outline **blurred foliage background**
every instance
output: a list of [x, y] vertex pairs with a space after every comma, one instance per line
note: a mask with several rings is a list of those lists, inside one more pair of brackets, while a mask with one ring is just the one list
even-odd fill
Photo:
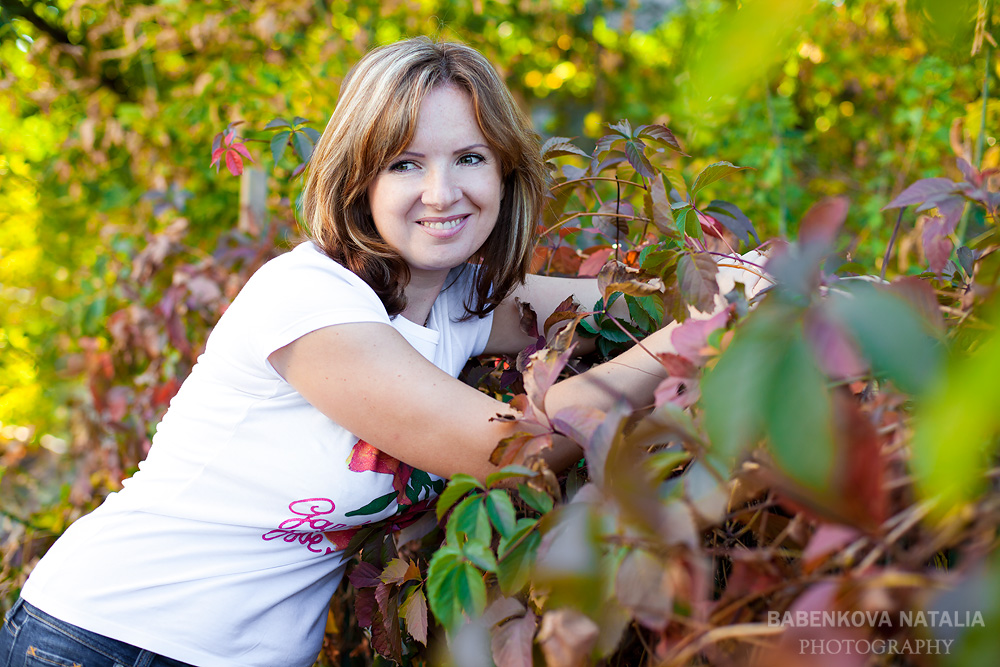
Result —
[[[216, 178], [209, 165], [212, 137], [233, 120], [260, 129], [274, 116], [303, 116], [321, 130], [336, 101], [339, 84], [350, 65], [371, 46], [418, 34], [463, 41], [480, 49], [495, 62], [543, 135], [576, 136], [585, 148], [619, 118], [669, 125], [692, 155], [720, 157], [756, 169], [729, 193], [766, 236], [794, 234], [796, 221], [816, 199], [837, 193], [850, 196], [851, 257], [877, 271], [893, 220], [880, 209], [910, 181], [940, 172], [956, 144], [970, 151], [980, 133], [984, 76], [997, 77], [984, 52], [972, 57], [977, 1], [777, 0], [741, 5], [728, 0], [519, 0], [344, 2], [267, 1], [238, 3], [3, 1], [0, 22], [0, 416], [3, 437], [36, 444], [46, 435], [67, 441], [69, 407], [81, 399], [80, 339], [101, 346], [107, 317], [127, 296], [115, 284], [148, 237], [184, 217], [190, 246], [204, 248], [237, 223], [238, 179]], [[296, 196], [290, 157], [273, 166], [267, 144], [250, 144], [253, 156], [269, 172], [273, 209]], [[894, 272], [914, 267], [913, 245], [904, 238]], [[997, 165], [999, 147], [986, 135], [983, 167]], [[1000, 105], [986, 104], [987, 121], [995, 120]], [[271, 134], [247, 130], [247, 137], [268, 140]]]
[[[155, 423], [200, 350], [205, 333], [254, 267], [298, 237], [293, 208], [301, 183], [295, 151], [273, 161], [267, 124], [274, 117], [300, 117], [321, 132], [348, 68], [372, 46], [419, 34], [466, 42], [494, 61], [543, 137], [572, 137], [588, 151], [617, 119], [669, 126], [693, 158], [683, 166], [689, 176], [719, 158], [754, 169], [727, 183], [726, 199], [738, 203], [763, 237], [794, 237], [805, 210], [824, 196], [845, 195], [851, 204], [839, 253], [869, 273], [910, 274], [926, 268], [912, 216], [904, 222], [888, 266], [881, 265], [897, 212], [881, 210], [912, 181], [936, 175], [959, 179], [955, 154], [984, 169], [1000, 165], [994, 132], [1000, 109], [989, 0], [481, 0], [258, 0], [245, 2], [0, 0], [0, 498], [0, 537], [19, 548], [6, 550], [0, 572], [0, 601], [17, 591], [19, 569], [43, 548], [24, 536], [52, 536], [105, 496], [144, 454]], [[242, 121], [239, 131], [266, 181], [265, 217], [241, 211], [241, 181], [210, 167], [213, 138], [229, 124]], [[976, 208], [959, 232], [970, 240], [990, 223]], [[113, 381], [127, 376], [135, 391]]]

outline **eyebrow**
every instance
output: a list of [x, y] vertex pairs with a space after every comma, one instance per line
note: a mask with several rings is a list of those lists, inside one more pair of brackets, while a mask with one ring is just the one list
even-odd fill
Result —
[[[453, 152], [453, 156], [477, 148], [484, 148], [488, 150], [490, 149], [488, 145], [480, 143], [476, 143], [459, 149]], [[421, 158], [427, 157], [425, 154], [415, 152], [413, 151], [405, 150], [400, 153], [400, 155], [406, 155]]]

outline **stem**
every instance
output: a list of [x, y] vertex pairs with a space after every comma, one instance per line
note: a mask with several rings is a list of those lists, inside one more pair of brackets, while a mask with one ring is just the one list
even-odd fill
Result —
[[901, 223], [905, 209], [905, 207], [901, 207], [890, 239], [884, 256], [880, 273], [880, 279], [884, 280], [885, 278], [887, 267], [890, 260], [891, 254]]
[[572, 213], [567, 217], [558, 221], [550, 227], [545, 230], [539, 235], [543, 237], [567, 223], [578, 217], [610, 216], [611, 217], [631, 219], [644, 220], [644, 218], [632, 215], [602, 212], [585, 212], [581, 211]]
[[624, 181], [617, 178], [603, 177], [584, 177], [576, 179], [564, 181], [551, 186], [549, 190], [554, 190], [561, 187], [572, 184], [590, 181], [605, 181], [628, 184], [645, 189], [645, 184], [628, 181]]
[[[619, 261], [620, 241], [620, 235], [621, 231], [620, 226], [615, 222], [616, 231], [614, 248], [615, 250], [615, 258], [616, 262]], [[620, 197], [621, 187], [621, 183], [616, 178], [616, 209], [615, 213], [617, 218], [620, 214], [620, 205], [621, 201]]]
[[[973, 164], [976, 168], [980, 168], [986, 129], [986, 120], [988, 108], [990, 65], [992, 53], [990, 41], [984, 39], [984, 56], [983, 77], [981, 119], [980, 126], [973, 157]], [[956, 233], [959, 246], [963, 246], [971, 207], [966, 205]], [[985, 0], [986, 21], [985, 32], [990, 29], [990, 0]]]
[[771, 132], [776, 145], [775, 155], [779, 168], [778, 194], [779, 198], [779, 235], [787, 239], [787, 219], [788, 215], [785, 188], [785, 170], [782, 139], [778, 130], [772, 103], [772, 98], [769, 84], [765, 80], [765, 90], [766, 104]]

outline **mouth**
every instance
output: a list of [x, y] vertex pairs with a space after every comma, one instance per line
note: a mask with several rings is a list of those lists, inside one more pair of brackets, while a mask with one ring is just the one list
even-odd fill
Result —
[[426, 218], [418, 220], [417, 223], [426, 228], [443, 231], [453, 229], [461, 224], [468, 216], [468, 213], [444, 218]]

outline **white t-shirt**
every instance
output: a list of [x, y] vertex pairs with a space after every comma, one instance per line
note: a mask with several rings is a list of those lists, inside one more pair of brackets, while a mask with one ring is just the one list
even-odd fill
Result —
[[311, 242], [267, 263], [251, 278], [210, 335], [205, 350], [159, 424], [149, 455], [120, 492], [111, 495], [96, 511], [74, 523], [35, 568], [22, 593], [26, 600], [62, 620], [169, 657], [205, 667], [310, 666], [320, 650], [329, 601], [344, 572], [343, 550], [358, 526], [399, 514], [397, 526], [418, 518], [445, 482], [391, 458], [349, 433], [311, 406], [276, 373], [267, 360], [271, 352], [318, 328], [349, 322], [383, 322], [391, 325], [428, 360], [455, 377], [469, 358], [483, 352], [493, 317], [460, 320], [472, 283], [469, 269], [435, 301], [427, 328], [399, 316], [390, 319], [374, 291], [357, 276], [322, 254]]

